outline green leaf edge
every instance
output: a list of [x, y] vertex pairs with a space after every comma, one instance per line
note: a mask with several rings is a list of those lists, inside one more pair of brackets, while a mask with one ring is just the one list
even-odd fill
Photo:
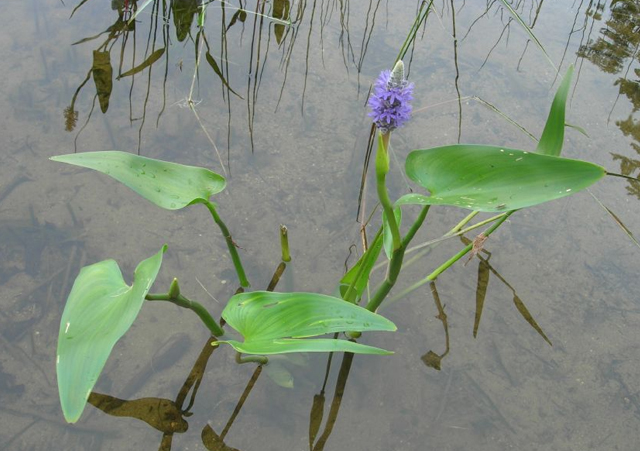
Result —
[[[86, 405], [87, 400], [105, 365], [116, 343], [128, 330], [135, 320], [144, 302], [145, 297], [156, 278], [162, 263], [162, 256], [167, 250], [166, 243], [156, 254], [140, 262], [137, 266], [134, 272], [134, 278], [132, 284], [129, 288], [133, 288], [136, 284], [136, 277], [140, 269], [146, 264], [155, 264], [156, 266], [151, 272], [151, 276], [146, 287], [142, 291], [142, 301], [138, 310], [129, 325], [119, 337], [115, 338], [107, 355], [101, 365], [97, 375], [93, 383], [88, 384], [88, 388], [82, 397], [85, 400], [69, 406], [67, 400], [66, 391], [61, 386], [60, 347], [61, 339], [67, 328], [66, 323], [66, 314], [67, 308], [66, 304], [61, 318], [58, 342], [58, 347], [56, 353], [56, 369], [60, 401], [65, 420], [70, 423], [76, 423], [82, 414]], [[113, 262], [118, 270], [121, 270], [114, 260], [103, 260], [103, 261], [88, 265], [82, 268], [76, 280], [78, 280], [85, 269], [97, 265]], [[72, 288], [69, 298], [73, 292]]]
[[[190, 205], [207, 202], [211, 196], [224, 190], [226, 186], [226, 180], [223, 176], [203, 167], [193, 166], [145, 157], [125, 152], [114, 150], [87, 152], [80, 153], [68, 154], [50, 157], [51, 161], [64, 163], [97, 171], [109, 176], [132, 190], [155, 205], [168, 210], [178, 210]], [[96, 164], [89, 164], [81, 160], [85, 155], [93, 159], [100, 156], [107, 157], [119, 156], [126, 159], [139, 160], [139, 162], [150, 162], [155, 165], [159, 163], [179, 172], [204, 172], [210, 179], [216, 183], [215, 187], [211, 185], [206, 185], [206, 195], [193, 198], [189, 202], [175, 200], [168, 205], [163, 205], [148, 197], [140, 191], [137, 187], [132, 185], [128, 180], [122, 180], [110, 173], [110, 170], [102, 170], [96, 167]]]

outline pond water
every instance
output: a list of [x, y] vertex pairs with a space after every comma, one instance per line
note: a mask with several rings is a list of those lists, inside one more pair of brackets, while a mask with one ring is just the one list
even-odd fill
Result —
[[[238, 285], [223, 240], [204, 207], [171, 212], [155, 208], [106, 176], [49, 161], [50, 156], [81, 151], [116, 149], [180, 163], [205, 166], [228, 176], [228, 189], [215, 198], [238, 246], [254, 289], [265, 288], [280, 260], [279, 224], [288, 226], [293, 258], [277, 289], [331, 293], [361, 247], [358, 199], [370, 128], [365, 104], [372, 80], [393, 62], [415, 18], [416, 2], [330, 1], [213, 2], [208, 5], [203, 40], [197, 34], [197, 1], [154, 1], [139, 14], [135, 26], [127, 26], [118, 13], [136, 1], [4, 0], [0, 6], [1, 111], [0, 220], [0, 397], [0, 450], [236, 449], [248, 450], [425, 450], [635, 450], [640, 439], [640, 292], [638, 248], [603, 205], [636, 236], [640, 234], [640, 184], [608, 176], [586, 192], [515, 213], [484, 245], [492, 256], [456, 264], [437, 279], [437, 295], [446, 315], [447, 334], [428, 284], [380, 310], [399, 327], [396, 333], [366, 333], [361, 342], [396, 351], [391, 357], [314, 355], [275, 360], [253, 379], [255, 365], [237, 365], [230, 348], [218, 348], [206, 362], [210, 338], [194, 314], [171, 305], [146, 305], [129, 332], [117, 343], [94, 392], [138, 402], [152, 425], [127, 417], [135, 409], [108, 415], [89, 405], [78, 423], [68, 426], [61, 413], [56, 386], [55, 359], [59, 319], [73, 281], [82, 265], [114, 258], [129, 281], [137, 263], [169, 245], [154, 291], [163, 293], [177, 276], [184, 293], [202, 302], [217, 316]], [[394, 135], [390, 190], [394, 199], [409, 190], [400, 165], [410, 150], [465, 141], [534, 150], [536, 143], [505, 116], [539, 137], [559, 79], [552, 65], [500, 2], [437, 2], [405, 59], [409, 79], [415, 84], [414, 118]], [[637, 1], [549, 2], [522, 0], [512, 5], [533, 31], [562, 75], [572, 63], [576, 68], [566, 121], [587, 131], [567, 128], [563, 155], [600, 164], [612, 172], [638, 177], [640, 145], [640, 6]], [[405, 270], [392, 296], [425, 276], [464, 246], [457, 238], [440, 243]], [[433, 208], [416, 244], [438, 238], [466, 215], [460, 209]], [[194, 366], [204, 375], [188, 415], [181, 417], [176, 405], [186, 409], [191, 397], [180, 391]], [[519, 314], [517, 303], [524, 303], [552, 346]], [[376, 205], [370, 178], [362, 204], [365, 219]], [[484, 310], [474, 338], [476, 303], [485, 289]], [[285, 368], [294, 380], [287, 389], [273, 382]], [[378, 214], [366, 228], [372, 237], [379, 222]], [[269, 17], [290, 19], [291, 26]]]

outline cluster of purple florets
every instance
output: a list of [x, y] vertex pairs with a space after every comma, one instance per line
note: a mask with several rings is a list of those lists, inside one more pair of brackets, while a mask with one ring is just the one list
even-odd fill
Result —
[[402, 78], [398, 79], [392, 76], [391, 70], [385, 70], [380, 74], [375, 83], [373, 92], [369, 99], [368, 104], [372, 111], [369, 114], [380, 131], [386, 133], [403, 126], [410, 118], [412, 107], [409, 102], [412, 100], [413, 84]]

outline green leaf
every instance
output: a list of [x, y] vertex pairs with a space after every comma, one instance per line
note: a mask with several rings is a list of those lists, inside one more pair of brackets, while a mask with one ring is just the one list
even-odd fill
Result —
[[326, 339], [301, 339], [308, 337], [344, 331], [396, 331], [395, 325], [384, 317], [338, 298], [314, 293], [279, 293], [259, 291], [239, 294], [232, 297], [223, 311], [222, 316], [228, 324], [240, 333], [246, 339], [243, 343], [232, 340], [219, 342], [232, 345], [237, 351], [249, 354], [277, 354], [295, 352], [329, 352], [340, 351], [370, 354], [390, 354], [386, 351], [344, 340]]
[[427, 205], [450, 205], [477, 211], [495, 212], [513, 210], [531, 206], [570, 195], [593, 184], [606, 174], [604, 168], [588, 162], [544, 155], [500, 147], [480, 145], [454, 145], [422, 150], [417, 150], [410, 153], [406, 161], [406, 171], [409, 178], [431, 192], [431, 196], [416, 194], [408, 194], [397, 200], [396, 205], [414, 204]]
[[573, 66], [570, 66], [561, 82], [559, 87], [554, 97], [547, 120], [536, 150], [537, 153], [554, 156], [559, 156], [562, 150], [564, 138], [566, 101], [571, 84], [571, 80], [573, 72]]
[[300, 352], [348, 352], [360, 354], [389, 355], [394, 353], [382, 349], [361, 344], [350, 341], [337, 339], [303, 339], [284, 338], [280, 339], [259, 340], [240, 342], [232, 340], [222, 341], [216, 343], [225, 343], [230, 345], [237, 351], [241, 353], [267, 355]]
[[[345, 300], [352, 303], [357, 303], [362, 296], [368, 282], [370, 274], [380, 254], [383, 244], [382, 234], [378, 234], [367, 250], [358, 261], [343, 277], [340, 282], [340, 294]], [[354, 288], [351, 292], [347, 298], [348, 288], [353, 284]]]
[[73, 423], [80, 418], [90, 393], [98, 378], [114, 345], [130, 327], [138, 314], [148, 292], [158, 273], [166, 245], [157, 254], [141, 262], [136, 269], [132, 286], [127, 285], [116, 262], [112, 260], [103, 261], [83, 268], [75, 281], [68, 299], [61, 319], [57, 351], [57, 376], [60, 399], [64, 416], [68, 422]]
[[205, 202], [213, 195], [223, 190], [226, 184], [225, 178], [207, 169], [156, 160], [120, 151], [100, 151], [72, 154], [52, 157], [51, 160], [93, 169], [106, 174], [124, 184], [149, 201], [162, 208], [170, 210], [176, 210], [195, 203]]

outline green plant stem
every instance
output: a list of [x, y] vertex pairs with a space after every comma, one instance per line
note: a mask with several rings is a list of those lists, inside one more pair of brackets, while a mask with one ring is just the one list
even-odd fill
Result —
[[251, 363], [257, 363], [263, 365], [268, 363], [268, 357], [261, 355], [242, 355], [241, 353], [237, 352], [235, 357], [236, 363], [240, 364]]
[[177, 297], [172, 297], [168, 294], [147, 294], [145, 299], [149, 301], [165, 301], [173, 303], [181, 307], [189, 309], [198, 315], [205, 325], [215, 337], [221, 337], [224, 335], [224, 331], [203, 306], [199, 303], [195, 301], [191, 301], [179, 293]]
[[385, 280], [365, 307], [370, 311], [375, 312], [386, 297], [395, 284], [401, 269], [404, 256], [407, 247], [423, 223], [427, 215], [430, 206], [426, 204], [421, 211], [418, 217], [397, 249], [393, 251], [388, 267], [387, 274]]
[[[471, 243], [453, 256], [426, 277], [410, 286], [394, 297], [391, 301], [394, 301], [410, 293], [425, 284], [436, 280], [437, 277], [468, 253], [473, 247], [473, 243]], [[513, 213], [518, 210], [513, 210], [508, 212], [507, 212], [501, 217], [490, 227], [483, 233], [486, 237], [492, 233]]]
[[237, 274], [240, 282], [240, 285], [245, 288], [251, 286], [247, 278], [238, 253], [236, 246], [228, 229], [218, 214], [214, 205], [211, 202], [207, 201], [204, 203], [211, 213], [214, 220], [220, 229], [226, 241], [228, 249], [230, 254]]
[[291, 260], [288, 237], [288, 228], [284, 225], [280, 225], [280, 234], [281, 244], [282, 262], [290, 262]]
[[390, 133], [379, 133], [378, 146], [376, 157], [376, 177], [377, 193], [385, 215], [392, 235], [393, 243], [393, 251], [397, 250], [401, 244], [401, 239], [399, 229], [393, 210], [393, 205], [388, 195], [386, 187], [386, 175], [389, 170], [389, 165], [388, 146]]
[[479, 213], [479, 211], [473, 211], [469, 214], [461, 221], [448, 232], [443, 236], [448, 236], [460, 231], [465, 225]]

